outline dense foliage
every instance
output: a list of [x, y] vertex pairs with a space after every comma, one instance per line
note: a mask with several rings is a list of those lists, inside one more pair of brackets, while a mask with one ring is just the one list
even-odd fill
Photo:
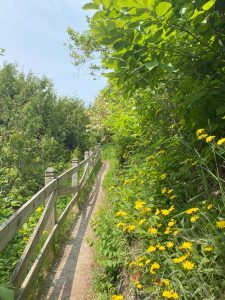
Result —
[[[10, 64], [6, 64], [0, 71], [0, 208], [0, 224], [10, 216], [36, 192], [44, 185], [44, 173], [47, 167], [52, 166], [56, 169], [58, 173], [67, 168], [71, 163], [72, 155], [81, 154], [90, 147], [90, 134], [85, 131], [89, 121], [84, 104], [77, 98], [58, 97], [54, 91], [52, 83], [46, 78], [39, 78], [31, 73], [25, 74], [19, 71], [15, 65]], [[15, 240], [10, 243], [1, 254], [0, 261], [0, 283], [7, 281], [9, 277], [9, 274], [15, 264], [37, 221], [41, 214], [42, 208], [39, 209], [22, 228]]]
[[[91, 72], [103, 72], [109, 79], [109, 87], [100, 93], [90, 113], [92, 124], [89, 126], [105, 140], [113, 143], [119, 163], [108, 181], [109, 205], [96, 221], [95, 228], [99, 238], [96, 246], [100, 267], [95, 284], [100, 292], [99, 299], [108, 299], [113, 293], [112, 299], [130, 299], [135, 293], [137, 300], [142, 297], [148, 299], [223, 299], [225, 291], [225, 280], [223, 272], [225, 243], [224, 236], [225, 221], [224, 196], [225, 174], [224, 170], [225, 140], [224, 136], [225, 122], [225, 99], [224, 95], [225, 67], [224, 39], [225, 11], [223, 1], [218, 0], [180, 1], [138, 0], [94, 0], [83, 8], [97, 10], [89, 22], [90, 29], [82, 34], [76, 32], [70, 27], [68, 31], [71, 39], [70, 50], [76, 66], [101, 55], [101, 65], [92, 65]], [[105, 214], [107, 214], [109, 222], [105, 225]]]

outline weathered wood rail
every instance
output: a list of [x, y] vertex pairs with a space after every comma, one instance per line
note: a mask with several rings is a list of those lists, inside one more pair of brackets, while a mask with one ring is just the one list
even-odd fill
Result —
[[[100, 146], [98, 145], [95, 150], [86, 151], [82, 162], [78, 163], [77, 159], [72, 159], [72, 167], [56, 178], [55, 177], [55, 170], [52, 168], [48, 168], [45, 173], [45, 186], [32, 197], [6, 221], [0, 225], [0, 250], [2, 250], [18, 232], [40, 205], [45, 205], [41, 216], [16, 266], [12, 275], [12, 282], [16, 292], [16, 300], [22, 300], [26, 299], [33, 281], [35, 280], [45, 258], [45, 256], [52, 243], [54, 238], [58, 232], [70, 211], [77, 201], [82, 190], [96, 165], [100, 159]], [[68, 195], [72, 195], [71, 201], [67, 205], [63, 212], [57, 219], [56, 210], [57, 197]], [[44, 231], [47, 232], [47, 237], [35, 259], [33, 257]], [[71, 185], [69, 187], [67, 182], [70, 181]]]

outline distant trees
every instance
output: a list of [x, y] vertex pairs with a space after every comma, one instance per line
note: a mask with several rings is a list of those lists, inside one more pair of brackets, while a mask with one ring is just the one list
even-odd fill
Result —
[[0, 202], [1, 204], [0, 221], [8, 217], [12, 212], [23, 204], [29, 196], [43, 184], [43, 177], [44, 171], [48, 166], [53, 165], [59, 170], [65, 167], [65, 163], [70, 159], [71, 153], [76, 147], [82, 152], [89, 147], [89, 136], [86, 132], [86, 126], [88, 123], [88, 118], [85, 112], [84, 104], [79, 99], [66, 97], [62, 98], [58, 97], [54, 91], [52, 83], [46, 77], [38, 78], [33, 73], [26, 74], [19, 72], [16, 66], [12, 64], [6, 64], [0, 71]]

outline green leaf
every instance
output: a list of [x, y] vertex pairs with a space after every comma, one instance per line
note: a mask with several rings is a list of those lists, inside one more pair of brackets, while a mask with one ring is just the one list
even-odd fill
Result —
[[203, 13], [205, 12], [203, 11], [201, 11], [195, 10], [194, 14], [192, 15], [190, 19], [193, 19], [197, 17], [197, 16], [202, 14]]
[[159, 62], [157, 61], [153, 61], [149, 62], [146, 62], [145, 65], [148, 69], [150, 71], [159, 65]]
[[94, 9], [98, 9], [99, 7], [99, 5], [95, 3], [89, 3], [85, 4], [82, 8], [84, 10]]
[[105, 15], [106, 14], [102, 11], [97, 11], [92, 18], [93, 23], [94, 22], [97, 21], [102, 20], [102, 19]]
[[3, 300], [13, 300], [14, 298], [14, 294], [12, 290], [10, 290], [7, 288], [3, 286], [0, 286], [0, 298]]
[[216, 1], [215, 0], [211, 0], [209, 1], [202, 6], [202, 9], [206, 11], [208, 10], [214, 5]]
[[106, 7], [106, 9], [109, 8], [110, 4], [111, 4], [111, 0], [101, 0], [101, 1], [103, 5], [105, 9]]
[[113, 48], [119, 51], [125, 48], [126, 44], [124, 41], [120, 41], [116, 42], [113, 46]]
[[156, 12], [159, 17], [160, 17], [166, 14], [171, 7], [172, 5], [168, 2], [160, 2], [158, 6], [156, 8]]
[[220, 115], [225, 113], [225, 105], [223, 105], [219, 107], [216, 111], [217, 115]]

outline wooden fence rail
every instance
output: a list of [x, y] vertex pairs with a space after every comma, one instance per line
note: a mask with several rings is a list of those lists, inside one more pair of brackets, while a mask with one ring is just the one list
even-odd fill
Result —
[[[67, 216], [76, 202], [88, 179], [94, 168], [100, 159], [100, 147], [99, 145], [92, 151], [85, 151], [84, 160], [79, 164], [77, 159], [72, 159], [72, 167], [56, 178], [55, 177], [55, 170], [52, 168], [48, 168], [45, 173], [45, 186], [32, 197], [6, 221], [0, 225], [0, 250], [2, 250], [21, 228], [40, 205], [46, 205], [39, 220], [16, 266], [12, 275], [12, 282], [16, 292], [16, 299], [21, 300], [27, 298], [31, 285], [42, 265], [46, 252], [50, 247], [53, 240]], [[72, 199], [58, 218], [56, 215], [56, 208], [57, 198], [60, 196], [68, 195], [72, 194]], [[31, 267], [30, 265], [33, 257], [44, 231], [48, 234], [47, 238]], [[68, 180], [70, 180], [72, 186], [68, 186]]]

